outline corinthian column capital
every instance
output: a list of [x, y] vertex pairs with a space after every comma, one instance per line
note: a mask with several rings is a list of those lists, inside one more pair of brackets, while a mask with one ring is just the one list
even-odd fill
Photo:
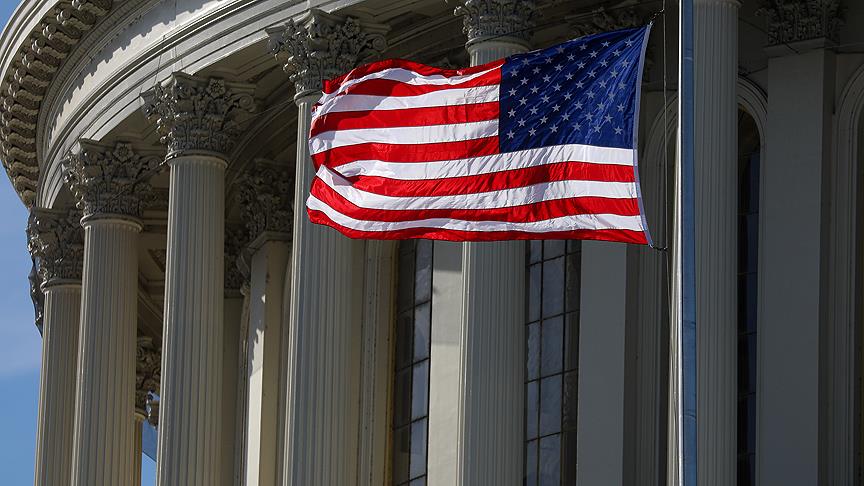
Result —
[[27, 230], [28, 240], [28, 249], [33, 257], [39, 260], [38, 273], [43, 286], [49, 286], [53, 282], [60, 280], [69, 280], [80, 281], [82, 276], [84, 249], [84, 233], [80, 223], [80, 212], [76, 210], [58, 211], [34, 208], [30, 214]]
[[233, 83], [217, 78], [202, 78], [175, 72], [165, 85], [159, 85], [143, 94], [144, 104], [143, 110], [146, 117], [155, 124], [163, 144], [167, 145], [169, 158], [180, 155], [207, 154], [225, 157], [232, 150], [241, 131], [241, 122], [255, 109], [254, 86], [240, 83]]
[[291, 79], [296, 85], [296, 98], [321, 90], [323, 80], [331, 79], [348, 71], [364, 60], [381, 55], [387, 46], [385, 35], [390, 28], [384, 25], [366, 23], [352, 17], [342, 17], [326, 13], [317, 9], [312, 9], [307, 16], [298, 21], [291, 20], [285, 26], [268, 29], [270, 38], [269, 49], [283, 65], [283, 69], [291, 75]]
[[493, 38], [506, 38], [511, 41], [517, 41], [527, 46], [537, 11], [537, 0], [461, 0], [453, 13], [463, 16], [464, 25], [463, 32], [468, 36], [469, 44]]
[[267, 160], [257, 159], [239, 181], [239, 197], [243, 218], [249, 234], [250, 242], [266, 232], [291, 233], [293, 225], [294, 180], [293, 173], [288, 167], [281, 166]]
[[143, 416], [148, 416], [147, 407], [149, 394], [152, 392], [158, 394], [160, 386], [161, 366], [161, 352], [153, 342], [153, 338], [146, 336], [137, 337], [137, 350], [135, 392], [135, 407], [136, 411]]
[[838, 29], [843, 25], [842, 10], [839, 0], [769, 0], [765, 6], [757, 10], [757, 15], [764, 16], [767, 21], [769, 46], [816, 39], [834, 39]]
[[82, 139], [62, 162], [64, 180], [74, 197], [85, 218], [97, 215], [117, 215], [139, 219], [145, 208], [154, 202], [155, 196], [149, 180], [160, 168], [162, 157], [158, 152], [136, 150], [128, 143], [120, 143], [109, 145]]
[[240, 259], [245, 248], [248, 243], [248, 238], [246, 229], [241, 225], [226, 225], [224, 249], [225, 259], [225, 271], [224, 278], [226, 290], [236, 291], [240, 291], [244, 286], [248, 286], [249, 275], [246, 266], [241, 264]]

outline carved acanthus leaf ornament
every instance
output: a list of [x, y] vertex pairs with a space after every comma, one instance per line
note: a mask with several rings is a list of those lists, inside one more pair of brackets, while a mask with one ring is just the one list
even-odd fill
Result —
[[242, 131], [242, 121], [255, 110], [254, 86], [240, 83], [233, 83], [217, 78], [203, 78], [175, 73], [165, 85], [160, 84], [143, 95], [145, 116], [154, 123], [163, 143], [168, 146], [168, 157], [192, 153], [207, 153], [225, 156], [230, 153]]
[[455, 10], [454, 14], [463, 16], [463, 30], [470, 42], [492, 37], [508, 37], [518, 39], [527, 43], [531, 36], [537, 13], [537, 0], [462, 0]]
[[56, 211], [34, 208], [31, 212], [28, 223], [27, 231], [28, 239], [28, 248], [31, 254], [38, 262], [38, 274], [42, 284], [48, 284], [55, 280], [73, 280], [80, 281], [82, 277], [84, 246], [84, 234], [80, 222], [81, 214], [78, 210]]
[[297, 22], [291, 20], [285, 26], [267, 30], [270, 36], [269, 49], [283, 65], [283, 69], [291, 75], [291, 80], [295, 83], [298, 96], [321, 90], [323, 80], [334, 78], [354, 68], [358, 63], [381, 55], [387, 46], [384, 34], [388, 31], [387, 26], [363, 23], [354, 17], [341, 18], [313, 8], [307, 17]]
[[767, 22], [769, 41], [769, 45], [777, 45], [822, 38], [834, 40], [838, 29], [844, 24], [839, 0], [767, 0], [767, 5], [757, 10], [757, 15], [764, 16]]
[[74, 197], [84, 216], [113, 214], [140, 218], [144, 210], [155, 201], [155, 196], [149, 180], [162, 166], [162, 157], [156, 153], [136, 151], [129, 143], [118, 143], [114, 145], [105, 145], [89, 140], [80, 140], [77, 149], [70, 152], [63, 161], [64, 180]]

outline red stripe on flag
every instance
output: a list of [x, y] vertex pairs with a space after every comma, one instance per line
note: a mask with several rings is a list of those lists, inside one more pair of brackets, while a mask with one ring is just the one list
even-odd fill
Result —
[[461, 141], [435, 143], [429, 144], [403, 144], [369, 143], [338, 147], [312, 155], [312, 160], [316, 169], [322, 164], [334, 169], [341, 165], [360, 160], [377, 160], [385, 162], [428, 162], [460, 159], [494, 154], [499, 153], [499, 140], [497, 136]]
[[323, 91], [326, 95], [338, 90], [344, 82], [360, 78], [373, 73], [387, 69], [396, 68], [400, 68], [412, 71], [422, 76], [430, 76], [439, 75], [445, 77], [452, 77], [470, 75], [504, 65], [505, 59], [498, 60], [482, 65], [456, 70], [439, 68], [415, 62], [399, 59], [387, 59], [360, 66], [343, 75], [324, 82]]
[[415, 127], [475, 122], [491, 120], [498, 118], [500, 104], [495, 102], [466, 105], [459, 105], [388, 110], [333, 112], [313, 119], [310, 134], [311, 138], [326, 131], [356, 129], [402, 127]]
[[389, 79], [369, 79], [350, 86], [336, 96], [349, 95], [392, 96], [399, 97], [415, 96], [433, 92], [454, 89], [498, 85], [501, 81], [501, 69], [494, 69], [489, 72], [468, 80], [451, 84], [412, 84], [401, 81]]
[[354, 188], [365, 191], [388, 196], [407, 197], [440, 196], [486, 192], [528, 186], [541, 183], [559, 181], [568, 181], [635, 182], [633, 167], [613, 164], [601, 164], [578, 162], [562, 162], [518, 169], [469, 176], [435, 179], [411, 180], [394, 179], [375, 176], [357, 176], [349, 178]]
[[624, 216], [639, 216], [638, 199], [632, 198], [577, 197], [539, 201], [532, 204], [483, 209], [439, 209], [397, 210], [370, 209], [358, 206], [335, 191], [320, 179], [316, 177], [313, 181], [311, 194], [324, 203], [339, 212], [354, 219], [372, 221], [400, 222], [425, 219], [444, 218], [472, 221], [497, 221], [524, 222], [541, 221], [566, 216], [585, 214], [612, 214]]
[[393, 240], [423, 238], [450, 241], [488, 241], [511, 240], [566, 239], [598, 240], [639, 244], [648, 244], [643, 232], [630, 230], [575, 230], [571, 231], [539, 233], [516, 231], [504, 231], [488, 232], [449, 230], [423, 227], [382, 232], [354, 230], [335, 223], [325, 213], [315, 210], [307, 209], [310, 220], [314, 223], [330, 226], [349, 238], [362, 239]]

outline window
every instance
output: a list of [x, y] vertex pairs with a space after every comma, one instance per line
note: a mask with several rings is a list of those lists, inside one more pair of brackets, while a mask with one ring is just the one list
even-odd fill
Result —
[[394, 388], [392, 482], [393, 486], [425, 486], [427, 463], [429, 389], [429, 375], [431, 340], [432, 258], [432, 242], [428, 240], [402, 241], [399, 248], [399, 257]]
[[738, 464], [737, 473], [739, 486], [755, 486], [756, 420], [757, 340], [758, 225], [759, 217], [760, 145], [758, 130], [753, 119], [742, 110], [739, 114], [739, 163], [738, 245], [738, 397], [737, 438]]
[[531, 241], [527, 246], [527, 271], [526, 381], [525, 486], [567, 486], [576, 484], [576, 449], [578, 365], [581, 241]]

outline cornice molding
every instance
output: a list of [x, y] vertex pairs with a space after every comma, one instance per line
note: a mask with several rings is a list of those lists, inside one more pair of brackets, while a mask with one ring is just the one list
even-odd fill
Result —
[[364, 22], [354, 17], [343, 17], [326, 13], [318, 9], [310, 9], [309, 13], [298, 21], [291, 20], [283, 26], [266, 29], [270, 39], [268, 46], [269, 50], [283, 66], [284, 71], [291, 75], [291, 81], [295, 82], [297, 99], [322, 89], [323, 80], [334, 78], [354, 68], [358, 63], [381, 55], [387, 46], [385, 35], [389, 30], [389, 26]]
[[113, 0], [70, 0], [59, 2], [43, 11], [41, 19], [32, 24], [32, 28], [5, 69], [0, 87], [0, 152], [3, 159], [3, 164], [12, 183], [25, 205], [29, 207], [34, 205], [39, 176], [36, 139], [36, 127], [40, 106], [48, 88], [67, 57], [81, 40], [112, 8]]
[[84, 232], [80, 223], [81, 212], [75, 209], [64, 211], [57, 211], [38, 208], [32, 208], [30, 214], [27, 227], [28, 249], [31, 255], [38, 263], [38, 275], [42, 286], [50, 286], [53, 281], [61, 280], [70, 281], [81, 281], [83, 269], [84, 251]]
[[104, 144], [90, 140], [80, 139], [76, 148], [69, 152], [62, 163], [65, 182], [85, 218], [95, 215], [118, 215], [141, 219], [144, 209], [155, 202], [155, 194], [149, 181], [162, 167], [163, 158], [160, 151], [134, 149], [130, 143], [119, 142], [114, 145]]
[[538, 11], [537, 0], [461, 0], [455, 9], [453, 14], [463, 17], [463, 32], [467, 35], [469, 43], [479, 42], [491, 38], [505, 38], [504, 40], [516, 40], [527, 46], [530, 40]]
[[767, 0], [767, 5], [757, 10], [756, 14], [765, 17], [768, 29], [768, 46], [820, 39], [835, 40], [837, 31], [844, 23], [842, 16], [842, 8], [839, 0]]
[[153, 89], [142, 94], [144, 102], [143, 111], [148, 120], [155, 124], [161, 142], [168, 147], [168, 158], [191, 153], [215, 154], [224, 157], [230, 153], [242, 132], [240, 123], [255, 110], [254, 85], [228, 82], [219, 78], [205, 78], [176, 73], [164, 84], [157, 84]]

